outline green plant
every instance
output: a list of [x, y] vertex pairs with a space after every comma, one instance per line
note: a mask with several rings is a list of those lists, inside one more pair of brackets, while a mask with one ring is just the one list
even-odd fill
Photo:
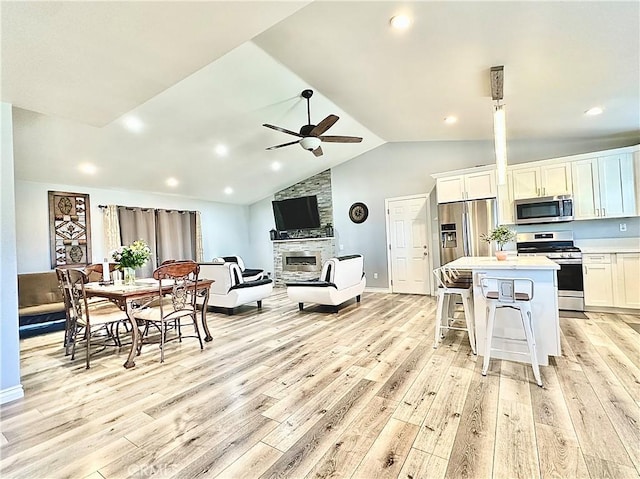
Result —
[[488, 235], [484, 234], [481, 235], [481, 239], [489, 243], [493, 241], [497, 243], [499, 251], [502, 251], [504, 245], [509, 242], [514, 240], [516, 236], [515, 232], [505, 225], [501, 225], [491, 231]]
[[135, 240], [130, 246], [120, 247], [112, 252], [112, 258], [119, 264], [115, 267], [118, 269], [127, 268], [138, 268], [144, 265], [151, 256], [151, 251], [147, 244], [142, 240]]

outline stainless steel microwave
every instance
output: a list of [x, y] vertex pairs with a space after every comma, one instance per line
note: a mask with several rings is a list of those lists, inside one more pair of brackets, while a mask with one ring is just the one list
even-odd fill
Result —
[[517, 200], [514, 202], [515, 208], [515, 216], [516, 224], [530, 224], [572, 221], [574, 217], [572, 196], [568, 195], [541, 197]]

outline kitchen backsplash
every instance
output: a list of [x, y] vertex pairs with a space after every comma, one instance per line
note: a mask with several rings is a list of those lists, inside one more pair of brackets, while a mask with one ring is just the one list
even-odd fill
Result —
[[[618, 238], [640, 238], [640, 217], [629, 217], [627, 218], [617, 218], [594, 220], [584, 220], [567, 222], [532, 225], [518, 225], [513, 228], [518, 232], [564, 231], [568, 230], [573, 231], [574, 239], [595, 239]], [[621, 231], [621, 225], [626, 225], [626, 231]]]

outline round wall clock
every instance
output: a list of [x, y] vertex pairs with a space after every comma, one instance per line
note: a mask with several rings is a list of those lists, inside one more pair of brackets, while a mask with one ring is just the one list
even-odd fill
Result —
[[349, 217], [351, 221], [357, 224], [363, 223], [367, 219], [368, 215], [368, 208], [364, 203], [360, 202], [356, 202], [350, 207], [349, 212]]

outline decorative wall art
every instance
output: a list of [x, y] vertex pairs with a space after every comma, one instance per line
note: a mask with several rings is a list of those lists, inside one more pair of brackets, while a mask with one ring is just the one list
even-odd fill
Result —
[[91, 240], [89, 195], [85, 194], [53, 191], [48, 191], [49, 206], [50, 240], [51, 260], [52, 268], [63, 266], [81, 266], [91, 264]]

